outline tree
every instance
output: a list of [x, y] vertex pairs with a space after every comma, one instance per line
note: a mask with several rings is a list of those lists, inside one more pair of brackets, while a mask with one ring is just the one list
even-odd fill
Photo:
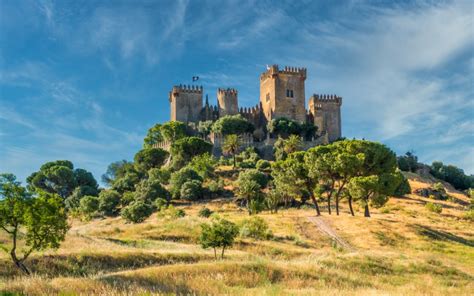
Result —
[[474, 175], [466, 176], [463, 170], [453, 165], [445, 165], [441, 162], [433, 162], [431, 167], [430, 172], [433, 176], [437, 178], [445, 181], [449, 183], [454, 187], [459, 190], [465, 190], [469, 188], [474, 188]]
[[186, 128], [187, 128], [185, 123], [177, 121], [170, 121], [163, 124], [160, 129], [162, 135], [164, 139], [173, 143], [182, 138], [186, 137]]
[[191, 181], [186, 181], [181, 187], [180, 194], [181, 198], [189, 200], [197, 200], [201, 198], [202, 196], [202, 182], [198, 180], [189, 180]]
[[270, 211], [270, 213], [277, 213], [280, 204], [283, 200], [282, 194], [278, 189], [274, 188], [273, 188], [266, 194], [265, 198], [265, 202], [267, 207]]
[[120, 160], [122, 161], [117, 161], [110, 164], [109, 165], [106, 172], [102, 176], [102, 181], [106, 184], [110, 186], [112, 186], [115, 180], [122, 177], [127, 173], [131, 171], [135, 171], [135, 167], [133, 162], [129, 162], [125, 160]]
[[238, 196], [245, 199], [247, 208], [250, 216], [255, 212], [259, 212], [263, 204], [263, 195], [261, 191], [267, 184], [268, 181], [266, 175], [255, 169], [250, 169], [245, 171], [240, 172], [237, 182], [237, 190]]
[[284, 138], [279, 137], [275, 143], [274, 147], [274, 151], [275, 159], [278, 160], [284, 160], [290, 154], [294, 152], [299, 151], [302, 149], [302, 142], [299, 136], [295, 135], [291, 135], [286, 139], [282, 139]]
[[80, 201], [79, 210], [83, 215], [86, 220], [87, 220], [91, 219], [94, 214], [98, 211], [99, 207], [99, 201], [98, 197], [94, 196], [84, 196]]
[[160, 124], [155, 124], [154, 126], [149, 129], [145, 138], [144, 137], [144, 141], [143, 148], [145, 149], [149, 148], [153, 148], [153, 145], [163, 141], [163, 136], [161, 132], [161, 129], [162, 125]]
[[212, 131], [215, 133], [219, 133], [225, 136], [226, 135], [234, 134], [238, 135], [246, 133], [251, 133], [255, 130], [254, 126], [239, 114], [235, 115], [227, 115], [220, 118], [212, 124]]
[[213, 178], [215, 175], [215, 169], [217, 162], [215, 158], [210, 154], [209, 153], [205, 153], [194, 157], [191, 161], [189, 165], [189, 167], [193, 168], [202, 178], [204, 181], [204, 179]]
[[211, 154], [213, 146], [212, 144], [199, 138], [195, 137], [187, 137], [179, 140], [172, 144], [171, 149], [171, 153], [173, 160], [174, 165], [179, 168], [190, 162], [194, 157], [204, 154]]
[[213, 121], [211, 120], [207, 120], [209, 121], [200, 121], [198, 124], [198, 128], [197, 126], [198, 131], [203, 137], [207, 137], [210, 133], [212, 129]]
[[[67, 218], [62, 198], [55, 194], [42, 191], [37, 192], [36, 196], [31, 196], [23, 186], [18, 182], [13, 174], [0, 174], [0, 229], [6, 232], [11, 239], [11, 247], [1, 246], [0, 247], [8, 252], [13, 262], [20, 270], [26, 274], [30, 274], [29, 269], [23, 264], [32, 252], [44, 250], [50, 248], [58, 248], [60, 244], [64, 239], [68, 229]], [[24, 240], [25, 247], [23, 253], [19, 255], [18, 246], [20, 240]]]
[[413, 151], [408, 151], [402, 156], [398, 156], [397, 158], [397, 162], [399, 169], [403, 171], [414, 172], [417, 170], [418, 166], [418, 159], [416, 155], [415, 155]]
[[223, 151], [225, 154], [229, 154], [233, 156], [233, 167], [235, 170], [236, 166], [236, 155], [241, 145], [242, 144], [239, 136], [235, 134], [226, 135], [224, 143], [222, 147]]
[[239, 229], [237, 225], [227, 220], [223, 219], [216, 219], [210, 224], [201, 224], [201, 234], [199, 240], [201, 246], [205, 249], [209, 248], [213, 248], [214, 250], [215, 259], [217, 260], [217, 255], [216, 248], [222, 248], [221, 257], [223, 260], [224, 256], [225, 249], [232, 246], [236, 237], [239, 233]]
[[307, 152], [299, 152], [290, 154], [286, 160], [279, 160], [272, 164], [272, 176], [274, 179], [274, 183], [277, 189], [283, 194], [292, 198], [308, 196], [310, 197], [315, 207], [318, 216], [320, 215], [320, 211], [318, 202], [316, 198], [315, 190], [319, 180], [316, 175], [309, 174], [307, 162]]
[[143, 149], [136, 153], [134, 159], [136, 165], [139, 170], [146, 172], [152, 168], [159, 168], [163, 166], [169, 154], [168, 152], [160, 148], [149, 148], [147, 149]]
[[171, 175], [170, 182], [170, 191], [174, 199], [179, 199], [181, 196], [181, 188], [184, 183], [191, 180], [197, 180], [201, 182], [203, 181], [203, 180], [196, 171], [189, 167], [185, 167], [174, 173]]
[[68, 196], [65, 200], [65, 205], [67, 210], [73, 210], [78, 208], [80, 203], [80, 200], [85, 196], [95, 196], [98, 194], [98, 190], [95, 188], [88, 186], [79, 186], [74, 189], [74, 190], [71, 195]]
[[137, 200], [141, 200], [147, 203], [151, 204], [157, 199], [162, 199], [167, 201], [168, 205], [170, 201], [170, 193], [161, 185], [159, 181], [152, 179], [145, 179], [140, 182], [136, 187], [134, 199]]
[[302, 130], [300, 123], [296, 121], [285, 118], [279, 118], [275, 119], [272, 119], [267, 125], [267, 129], [270, 133], [286, 138], [291, 135], [300, 135]]
[[118, 205], [119, 207], [121, 201], [121, 197], [119, 193], [117, 191], [113, 190], [102, 190], [99, 194], [99, 199], [98, 210], [107, 216], [115, 216], [118, 212]]
[[129, 222], [136, 223], [140, 223], [142, 222], [152, 214], [153, 210], [153, 206], [150, 204], [140, 199], [134, 201], [127, 206], [123, 208], [122, 207], [121, 214], [122, 218]]

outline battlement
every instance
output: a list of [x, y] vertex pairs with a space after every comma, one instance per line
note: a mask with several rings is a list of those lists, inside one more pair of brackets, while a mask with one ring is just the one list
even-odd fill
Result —
[[313, 94], [313, 96], [311, 96], [310, 101], [316, 107], [322, 108], [322, 105], [333, 104], [339, 106], [343, 105], [342, 104], [342, 97], [336, 96], [338, 95], [318, 94]]
[[174, 86], [172, 92], [175, 93], [185, 92], [186, 93], [197, 93], [202, 94], [203, 92], [203, 87], [201, 86], [189, 85], [185, 85], [179, 84], [181, 85]]
[[237, 90], [233, 88], [229, 88], [225, 89], [218, 88], [217, 92], [218, 94], [219, 96], [219, 94], [230, 95], [237, 95], [238, 93], [238, 91]]
[[302, 76], [300, 77], [306, 78], [307, 69], [302, 67], [302, 68], [297, 67], [285, 66], [284, 66], [282, 70], [280, 70], [278, 65], [273, 65], [269, 67], [268, 67], [267, 71], [261, 74], [261, 80], [278, 75], [278, 74], [297, 75]]

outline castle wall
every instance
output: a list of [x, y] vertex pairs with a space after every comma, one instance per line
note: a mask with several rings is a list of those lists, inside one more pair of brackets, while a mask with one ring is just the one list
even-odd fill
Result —
[[201, 111], [203, 107], [202, 96], [202, 87], [181, 85], [173, 87], [173, 88], [169, 95], [170, 106], [171, 112], [171, 121], [192, 122], [198, 122], [200, 118]]

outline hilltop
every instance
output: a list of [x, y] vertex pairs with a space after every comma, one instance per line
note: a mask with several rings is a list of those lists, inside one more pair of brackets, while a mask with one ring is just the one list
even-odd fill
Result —
[[[13, 268], [5, 253], [0, 253], [0, 290], [29, 295], [49, 295], [53, 294], [86, 295], [169, 294], [310, 295], [366, 295], [383, 293], [393, 295], [468, 295], [474, 288], [474, 229], [470, 220], [464, 219], [465, 206], [470, 200], [463, 194], [447, 186], [448, 200], [438, 201], [412, 194], [401, 197], [391, 197], [385, 206], [371, 209], [372, 218], [363, 218], [362, 209], [357, 209], [355, 218], [349, 215], [347, 205], [343, 201], [340, 215], [329, 215], [322, 206], [322, 216], [316, 217], [313, 208], [281, 209], [276, 215], [265, 212], [256, 215], [266, 220], [274, 237], [267, 240], [239, 238], [224, 260], [214, 260], [213, 250], [203, 250], [197, 243], [201, 224], [210, 219], [198, 217], [199, 210], [205, 205], [220, 216], [237, 223], [248, 218], [248, 214], [228, 198], [222, 197], [207, 201], [195, 202], [176, 201], [173, 208], [185, 210], [186, 216], [179, 218], [157, 212], [140, 224], [129, 224], [119, 217], [82, 221], [70, 217], [71, 227], [64, 242], [58, 250], [36, 254], [28, 260], [36, 276], [26, 278]], [[412, 173], [405, 173], [413, 190], [430, 187], [437, 181]], [[428, 202], [443, 205], [442, 213], [429, 212], [424, 206]], [[226, 185], [233, 179], [228, 167], [220, 167], [218, 173], [226, 177]]]

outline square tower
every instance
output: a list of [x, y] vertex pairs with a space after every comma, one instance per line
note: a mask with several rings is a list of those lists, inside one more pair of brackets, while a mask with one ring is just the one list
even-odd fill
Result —
[[233, 115], [238, 114], [238, 91], [235, 89], [227, 88], [229, 89], [221, 89], [220, 87], [217, 91], [217, 96], [219, 111], [219, 116]]
[[309, 101], [309, 111], [314, 119], [314, 125], [318, 127], [318, 131], [317, 131], [319, 135], [327, 134], [329, 142], [332, 142], [340, 138], [341, 138], [341, 112], [342, 98], [336, 95], [320, 95], [314, 94]]
[[285, 67], [283, 70], [279, 70], [278, 65], [273, 65], [265, 72], [260, 75], [260, 101], [267, 121], [277, 118], [283, 117], [301, 122], [306, 121], [305, 96], [305, 90], [306, 68]]
[[181, 85], [173, 87], [169, 94], [169, 98], [171, 113], [171, 121], [179, 121], [187, 123], [190, 122], [198, 122], [200, 118], [200, 114], [203, 107], [202, 97], [203, 91], [202, 86], [192, 86]]

